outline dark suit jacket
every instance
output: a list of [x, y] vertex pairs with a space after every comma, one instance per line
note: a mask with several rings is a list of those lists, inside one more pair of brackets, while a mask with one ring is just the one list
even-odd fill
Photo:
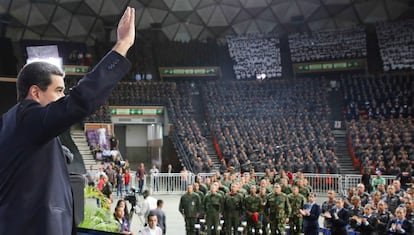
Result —
[[66, 235], [71, 234], [73, 223], [73, 201], [66, 161], [62, 149], [61, 144], [57, 136], [91, 113], [106, 100], [114, 86], [130, 70], [130, 63], [122, 56], [115, 52], [110, 52], [91, 72], [84, 77], [68, 96], [62, 98], [44, 107], [32, 100], [25, 100], [17, 104], [2, 116], [0, 124], [0, 234], [49, 235]]
[[412, 224], [406, 219], [404, 219], [402, 225], [402, 229], [404, 229], [404, 232], [400, 231], [397, 231], [391, 230], [391, 226], [393, 223], [397, 223], [397, 219], [395, 218], [389, 221], [387, 225], [387, 234], [408, 234], [406, 235], [410, 234], [411, 235], [413, 230], [412, 229]]
[[321, 209], [319, 204], [314, 203], [310, 211], [310, 215], [308, 216], [304, 216], [303, 219], [303, 229], [305, 232], [306, 233], [312, 231], [316, 231], [317, 233], [319, 228], [319, 224], [318, 220], [321, 213]]
[[335, 219], [334, 216], [333, 216], [336, 210], [336, 208], [333, 208], [330, 212], [330, 213], [332, 216], [331, 220], [332, 222], [332, 233], [330, 234], [340, 235], [344, 234], [345, 235], [347, 234], [346, 226], [348, 225], [349, 221], [350, 214], [348, 210], [344, 208], [340, 210], [337, 214], [338, 215], [338, 219]]
[[377, 229], [378, 220], [375, 215], [371, 215], [367, 220], [368, 224], [362, 223], [357, 225], [356, 228], [356, 232], [357, 230], [360, 234], [361, 235], [374, 235], [378, 234]]

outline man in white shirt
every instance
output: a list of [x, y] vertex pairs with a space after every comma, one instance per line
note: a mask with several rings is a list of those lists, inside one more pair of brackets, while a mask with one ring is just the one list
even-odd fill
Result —
[[159, 227], [157, 225], [158, 220], [156, 215], [154, 214], [149, 214], [147, 218], [148, 222], [148, 225], [143, 228], [138, 234], [147, 235], [162, 235], [163, 233], [162, 229]]
[[158, 178], [157, 178], [159, 174], [159, 171], [156, 165], [154, 163], [152, 167], [150, 170], [151, 180], [152, 178], [153, 184], [153, 188], [154, 186], [153, 190], [158, 191]]
[[143, 193], [144, 200], [142, 201], [141, 208], [140, 212], [138, 214], [144, 218], [145, 218], [145, 223], [148, 224], [148, 221], [146, 221], [147, 217], [150, 213], [150, 210], [156, 209], [157, 207], [157, 199], [151, 196], [150, 197], [150, 192], [147, 190], [146, 189]]

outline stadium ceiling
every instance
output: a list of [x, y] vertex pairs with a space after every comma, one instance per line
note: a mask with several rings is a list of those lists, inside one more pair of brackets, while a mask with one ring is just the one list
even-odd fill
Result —
[[136, 24], [138, 30], [150, 29], [160, 30], [171, 40], [186, 41], [194, 39], [203, 40], [207, 38], [223, 38], [228, 34], [242, 34], [256, 32], [271, 32], [288, 33], [297, 30], [314, 30], [330, 28], [338, 28], [353, 25], [395, 20], [401, 18], [413, 18], [414, 7], [411, 0], [0, 0], [0, 30], [1, 36], [5, 36], [15, 41], [26, 39], [59, 40], [85, 42], [91, 46], [98, 39], [109, 38], [114, 42], [116, 25], [127, 4], [136, 8]]

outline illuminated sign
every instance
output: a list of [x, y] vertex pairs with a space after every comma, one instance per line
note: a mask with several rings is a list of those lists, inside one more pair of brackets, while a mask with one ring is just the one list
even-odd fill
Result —
[[85, 75], [88, 71], [89, 73], [89, 66], [73, 65], [65, 65], [64, 64], [63, 69], [66, 75], [81, 75], [79, 76]]
[[218, 67], [160, 67], [159, 70], [161, 78], [166, 77], [220, 77], [221, 73], [220, 72], [220, 68]]
[[111, 116], [112, 115], [132, 116], [147, 115], [163, 115], [164, 113], [164, 109], [161, 107], [144, 107], [146, 108], [140, 107], [112, 107], [110, 106], [109, 108]]
[[343, 61], [345, 60], [337, 61], [331, 61], [315, 62], [299, 63], [293, 64], [293, 66], [295, 73], [301, 73], [324, 72], [336, 71], [357, 70], [364, 70], [366, 66], [366, 59], [357, 59], [353, 60], [349, 60]]

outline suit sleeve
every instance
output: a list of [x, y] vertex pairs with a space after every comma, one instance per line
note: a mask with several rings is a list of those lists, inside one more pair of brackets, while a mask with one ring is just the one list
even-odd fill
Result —
[[26, 137], [37, 143], [43, 143], [57, 136], [74, 124], [81, 121], [87, 116], [94, 112], [100, 105], [104, 104], [113, 89], [116, 85], [128, 72], [131, 66], [128, 60], [116, 52], [111, 51], [87, 74], [80, 81], [76, 87], [74, 87], [70, 94], [44, 107], [33, 101], [22, 107], [21, 114], [21, 126], [26, 129]]
[[343, 211], [340, 216], [338, 213], [338, 219], [332, 219], [332, 223], [336, 225], [341, 227], [344, 226], [348, 225], [349, 217], [350, 215], [348, 211]]

